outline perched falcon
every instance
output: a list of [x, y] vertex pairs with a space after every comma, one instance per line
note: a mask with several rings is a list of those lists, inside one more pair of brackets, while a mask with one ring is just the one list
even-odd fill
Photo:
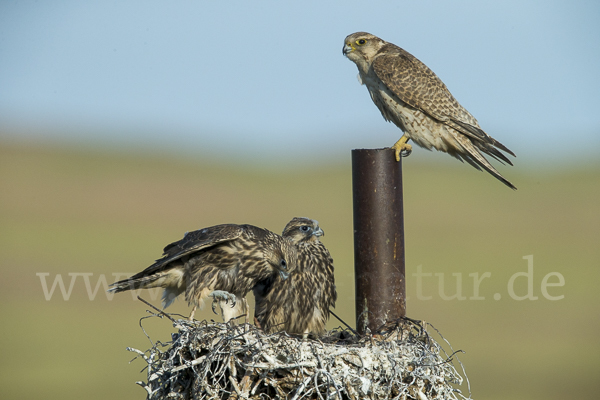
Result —
[[407, 142], [412, 139], [416, 144], [429, 150], [435, 148], [471, 165], [479, 170], [484, 169], [512, 189], [517, 189], [497, 171], [482, 154], [482, 152], [503, 163], [513, 164], [500, 150], [514, 156], [513, 152], [483, 131], [474, 117], [458, 103], [441, 80], [424, 64], [405, 50], [366, 32], [357, 32], [346, 37], [342, 53], [358, 66], [360, 83], [366, 85], [373, 101], [380, 111], [385, 120], [392, 122], [402, 130], [404, 134], [392, 147], [396, 153], [396, 159], [400, 161], [400, 155], [409, 155], [413, 148]]
[[234, 307], [223, 307], [225, 321], [246, 312], [244, 301], [235, 302], [235, 297], [243, 298], [257, 283], [276, 276], [285, 281], [296, 264], [297, 250], [289, 241], [270, 231], [250, 225], [225, 224], [210, 227], [188, 233], [180, 240], [165, 247], [163, 257], [144, 270], [127, 279], [112, 284], [111, 292], [119, 292], [136, 289], [160, 287], [164, 288], [163, 299], [163, 307], [169, 306], [177, 296], [185, 292], [185, 298], [193, 308], [191, 319], [197, 307], [210, 295], [227, 297], [232, 293]]
[[335, 285], [333, 260], [328, 251], [318, 238], [324, 234], [317, 221], [306, 218], [294, 218], [284, 228], [283, 237], [295, 245], [298, 252], [297, 267], [287, 280], [275, 275], [257, 285], [253, 290], [256, 302], [255, 309], [255, 319], [265, 332], [285, 331], [292, 334], [301, 334], [306, 337], [310, 333], [318, 335], [323, 332], [330, 313], [329, 309], [335, 306], [337, 295]]

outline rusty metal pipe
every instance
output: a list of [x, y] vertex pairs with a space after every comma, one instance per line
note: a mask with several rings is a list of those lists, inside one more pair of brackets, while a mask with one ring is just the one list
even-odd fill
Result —
[[352, 149], [352, 166], [354, 233], [355, 277], [356, 325], [359, 333], [364, 334], [368, 329], [373, 332], [387, 322], [406, 315], [405, 284], [405, 258], [402, 179], [402, 162], [396, 162], [393, 149]]

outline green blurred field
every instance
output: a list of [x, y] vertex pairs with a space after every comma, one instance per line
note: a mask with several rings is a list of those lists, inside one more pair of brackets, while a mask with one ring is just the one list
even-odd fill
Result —
[[[339, 297], [337, 312], [347, 321], [354, 321], [352, 217], [350, 161], [318, 167], [285, 169], [195, 161], [185, 158], [0, 143], [0, 264], [4, 275], [0, 283], [1, 316], [0, 398], [123, 399], [145, 398], [145, 392], [133, 382], [146, 379], [141, 359], [128, 364], [134, 355], [124, 350], [128, 346], [145, 349], [151, 345], [137, 323], [148, 308], [125, 293], [109, 299], [101, 286], [91, 301], [82, 276], [76, 276], [69, 300], [64, 300], [59, 288], [46, 301], [39, 274], [46, 273], [49, 286], [60, 273], [68, 289], [72, 273], [88, 273], [92, 291], [101, 276], [114, 282], [113, 273], [129, 274], [141, 270], [161, 255], [162, 247], [191, 230], [220, 223], [250, 223], [279, 232], [293, 215], [318, 219], [326, 233], [324, 240], [335, 260]], [[598, 164], [551, 171], [502, 167], [501, 172], [520, 188], [515, 193], [485, 174], [440, 155], [435, 163], [426, 162], [419, 149], [404, 162], [407, 263], [408, 316], [433, 323], [455, 347], [467, 351], [461, 358], [468, 372], [474, 399], [541, 399], [596, 398], [600, 387], [600, 307], [596, 288], [600, 280], [600, 168]], [[539, 299], [516, 301], [507, 293], [507, 283], [515, 273], [527, 271], [527, 255], [533, 255], [533, 294]], [[438, 276], [424, 277], [421, 294], [431, 300], [417, 299], [416, 271], [444, 275], [443, 295], [456, 294], [456, 276], [461, 276], [463, 300], [442, 300]], [[152, 318], [143, 325], [154, 340], [168, 341], [173, 330], [169, 322]], [[553, 271], [563, 275], [565, 286], [548, 287], [548, 296], [564, 296], [563, 300], [547, 300], [541, 291], [542, 278]], [[479, 294], [484, 300], [473, 300], [473, 279], [469, 274], [492, 274], [481, 283]], [[521, 296], [527, 292], [526, 278], [516, 278], [515, 293]], [[186, 314], [188, 308], [181, 300], [168, 310]], [[200, 317], [213, 318], [212, 313], [204, 312]]]

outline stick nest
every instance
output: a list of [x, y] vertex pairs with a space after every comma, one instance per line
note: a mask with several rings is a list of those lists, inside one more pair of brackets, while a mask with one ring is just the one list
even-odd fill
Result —
[[[293, 400], [308, 399], [392, 399], [397, 400], [467, 399], [456, 386], [463, 384], [463, 378], [454, 366], [455, 352], [448, 354], [427, 332], [425, 323], [408, 319], [402, 319], [381, 329], [378, 333], [359, 337], [347, 330], [332, 330], [319, 340], [291, 337], [284, 333], [267, 335], [253, 325], [245, 324], [240, 325], [209, 322], [192, 322], [181, 319], [173, 322], [179, 333], [172, 334], [172, 341], [166, 344], [158, 342], [145, 352], [128, 347], [147, 361], [148, 382], [136, 382], [147, 391], [147, 399], [289, 399]], [[464, 369], [457, 358], [464, 376]]]

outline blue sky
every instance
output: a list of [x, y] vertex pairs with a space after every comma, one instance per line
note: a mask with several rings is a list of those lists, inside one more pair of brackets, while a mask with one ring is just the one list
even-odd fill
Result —
[[487, 132], [517, 153], [517, 161], [595, 157], [600, 151], [600, 3], [596, 1], [368, 1], [313, 1], [293, 2], [271, 1], [137, 1], [3, 1], [0, 5], [0, 135], [134, 147], [151, 148], [261, 160], [343, 158], [354, 148], [374, 148], [392, 145], [402, 133], [384, 120], [357, 79], [357, 68], [341, 54], [344, 36], [357, 31], [368, 31], [406, 49], [427, 64], [443, 80], [457, 99], [476, 117]]

